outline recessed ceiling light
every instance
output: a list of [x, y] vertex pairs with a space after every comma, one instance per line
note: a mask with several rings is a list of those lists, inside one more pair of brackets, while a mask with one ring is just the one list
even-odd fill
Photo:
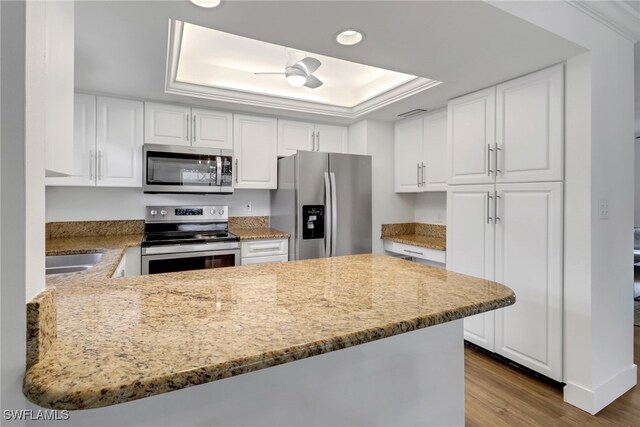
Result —
[[354, 29], [346, 29], [337, 34], [336, 37], [337, 42], [343, 45], [351, 46], [360, 43], [364, 38], [364, 34], [361, 32]]
[[198, 6], [205, 8], [213, 8], [219, 6], [221, 2], [221, 0], [190, 0], [192, 3]]

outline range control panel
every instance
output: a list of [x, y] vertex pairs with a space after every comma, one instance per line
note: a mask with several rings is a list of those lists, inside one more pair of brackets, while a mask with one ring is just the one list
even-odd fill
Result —
[[325, 222], [324, 217], [325, 209], [324, 205], [302, 205], [302, 215], [303, 219], [302, 228], [303, 240], [308, 239], [324, 239], [325, 235], [325, 231], [324, 226]]
[[228, 221], [228, 206], [147, 206], [146, 211], [145, 222], [224, 222]]

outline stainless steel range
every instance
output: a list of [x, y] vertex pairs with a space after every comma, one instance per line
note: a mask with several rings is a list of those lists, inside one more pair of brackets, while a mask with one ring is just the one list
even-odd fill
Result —
[[151, 274], [224, 267], [240, 265], [240, 238], [228, 231], [228, 206], [148, 206], [146, 210], [145, 229], [141, 252], [141, 274]]

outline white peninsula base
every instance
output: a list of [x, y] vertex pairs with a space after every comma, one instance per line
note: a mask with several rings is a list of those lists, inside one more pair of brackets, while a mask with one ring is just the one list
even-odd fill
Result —
[[[197, 426], [464, 426], [464, 358], [462, 319], [337, 351], [197, 386], [108, 407], [70, 412], [70, 420], [51, 424], [70, 426]], [[43, 421], [34, 421], [33, 425], [44, 426]], [[42, 409], [29, 403], [31, 409]]]

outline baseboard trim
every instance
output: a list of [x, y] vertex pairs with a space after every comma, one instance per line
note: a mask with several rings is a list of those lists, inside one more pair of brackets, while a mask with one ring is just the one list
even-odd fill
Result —
[[589, 413], [594, 415], [607, 406], [631, 388], [637, 384], [637, 366], [633, 364], [609, 379], [609, 380], [592, 390], [586, 387], [567, 381], [564, 390], [564, 401]]

